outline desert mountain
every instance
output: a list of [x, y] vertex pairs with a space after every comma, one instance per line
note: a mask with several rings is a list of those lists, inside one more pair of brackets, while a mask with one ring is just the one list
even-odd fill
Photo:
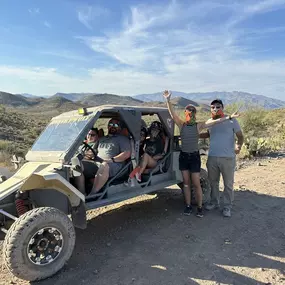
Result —
[[0, 92], [0, 104], [8, 106], [17, 107], [27, 107], [32, 105], [27, 98], [21, 95], [16, 95], [4, 92]]
[[[194, 101], [186, 99], [182, 97], [175, 97], [171, 99], [172, 104], [178, 109], [184, 109], [185, 107], [186, 106], [190, 104], [195, 106], [198, 110], [209, 111], [210, 109], [211, 108], [207, 105], [202, 103], [198, 103]], [[145, 106], [156, 107], [161, 107], [166, 108], [166, 103], [163, 101], [152, 101], [148, 102], [143, 102], [142, 106], [143, 105]]]
[[112, 94], [92, 94], [94, 95], [89, 95], [85, 96], [78, 101], [82, 104], [90, 106], [94, 106], [106, 104], [123, 105], [129, 105], [133, 106], [137, 105], [141, 105], [143, 102], [137, 99], [127, 96], [120, 96]]
[[46, 98], [40, 102], [37, 106], [39, 108], [45, 108], [49, 110], [52, 109], [60, 109], [63, 111], [67, 110], [65, 111], [76, 109], [84, 106], [82, 104], [63, 98], [64, 97], [51, 96], [53, 97]]
[[[40, 104], [41, 107], [47, 104], [47, 108], [51, 107], [56, 108], [57, 104], [61, 105], [66, 104], [68, 107], [63, 109], [75, 109], [79, 106], [94, 106], [103, 104], [126, 105], [164, 106], [165, 104], [161, 92], [157, 93], [136, 95], [131, 97], [129, 96], [121, 96], [112, 94], [80, 93], [57, 93], [53, 96], [49, 97], [27, 97], [20, 95], [15, 95], [3, 92], [0, 92], [0, 104], [2, 104], [14, 107], [25, 107], [32, 108]], [[198, 106], [206, 110], [208, 110], [209, 103], [215, 98], [219, 98], [223, 100], [225, 104], [229, 104], [237, 102], [242, 102], [248, 105], [260, 106], [267, 109], [273, 109], [285, 107], [285, 101], [267, 97], [262, 95], [258, 95], [242, 92], [235, 91], [231, 92], [219, 92], [197, 93], [185, 93], [176, 91], [172, 91], [173, 95], [172, 99], [174, 104], [179, 108], [191, 104]], [[68, 101], [58, 101], [50, 102], [50, 98], [62, 98]]]
[[[244, 92], [235, 91], [231, 92], [218, 92], [196, 93], [185, 93], [176, 91], [172, 91], [173, 97], [182, 97], [186, 99], [192, 100], [196, 102], [201, 102], [207, 105], [215, 98], [219, 98], [223, 100], [224, 104], [229, 104], [237, 102], [243, 102], [247, 105], [252, 105], [259, 106], [263, 107], [267, 109], [273, 109], [278, 108], [285, 107], [285, 101], [267, 97], [262, 95], [257, 95]], [[132, 97], [141, 100], [145, 102], [158, 101], [163, 101], [163, 98], [161, 92], [157, 93], [136, 95]]]
[[78, 97], [81, 100], [73, 101], [66, 98], [71, 96], [61, 96], [61, 93], [58, 93], [50, 97], [27, 97], [20, 95], [16, 95], [4, 92], [0, 92], [0, 104], [8, 107], [17, 108], [21, 108], [30, 111], [38, 113], [39, 112], [43, 112], [47, 113], [56, 112], [56, 113], [61, 112], [73, 110], [77, 109], [81, 107], [96, 106], [105, 104], [122, 105], [129, 105], [133, 106], [142, 105], [144, 102], [128, 96], [121, 96], [110, 94], [98, 94], [86, 95], [86, 94], [78, 96], [74, 94], [73, 99]]
[[96, 95], [96, 93], [57, 93], [53, 96], [61, 97], [67, 99], [71, 101], [80, 101], [83, 97], [91, 95]]

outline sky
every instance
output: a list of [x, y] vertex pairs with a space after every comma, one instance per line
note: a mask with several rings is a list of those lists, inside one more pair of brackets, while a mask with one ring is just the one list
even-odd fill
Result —
[[145, 1], [125, 0], [118, 1], [104, 0], [51, 0], [47, 1], [27, 0], [0, 0], [0, 90], [12, 93], [27, 93], [37, 95], [52, 95], [58, 92], [82, 92], [109, 93], [121, 95], [132, 95], [158, 92], [167, 89], [185, 92], [236, 91], [248, 92], [285, 100], [285, 0], [169, 0]]

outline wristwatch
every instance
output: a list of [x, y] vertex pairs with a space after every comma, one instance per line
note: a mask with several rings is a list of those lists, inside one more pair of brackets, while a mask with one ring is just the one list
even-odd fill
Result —
[[115, 162], [114, 157], [111, 158], [112, 162]]

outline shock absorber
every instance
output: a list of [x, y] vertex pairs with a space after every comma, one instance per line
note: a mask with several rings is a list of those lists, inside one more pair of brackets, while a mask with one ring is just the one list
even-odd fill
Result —
[[27, 193], [18, 191], [15, 196], [15, 201], [16, 209], [19, 217], [25, 213], [29, 210], [27, 203]]

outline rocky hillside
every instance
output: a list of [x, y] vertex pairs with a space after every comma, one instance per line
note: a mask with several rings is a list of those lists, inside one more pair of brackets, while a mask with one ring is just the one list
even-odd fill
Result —
[[[190, 104], [195, 106], [199, 111], [203, 111], [208, 112], [210, 111], [210, 106], [202, 103], [198, 103], [194, 101], [186, 99], [182, 97], [176, 97], [171, 99], [172, 104], [178, 109], [184, 109], [185, 107], [186, 106]], [[155, 107], [161, 107], [165, 108], [166, 107], [166, 103], [163, 101], [152, 101], [148, 102], [144, 102], [142, 105], [146, 106]]]
[[[122, 105], [151, 106], [164, 107], [165, 105], [161, 92], [152, 94], [147, 94], [137, 95], [132, 97], [128, 96], [121, 96], [113, 94], [79, 93], [58, 93], [50, 97], [32, 97], [29, 95], [26, 97], [22, 95], [16, 95], [3, 92], [0, 92], [0, 104], [11, 107], [22, 108], [27, 108], [34, 111], [40, 109], [44, 109], [47, 111], [61, 108], [57, 111], [66, 111], [76, 109], [82, 106], [93, 106], [107, 104]], [[218, 98], [222, 99], [226, 105], [238, 102], [243, 104], [245, 106], [258, 106], [267, 109], [275, 109], [285, 107], [285, 101], [275, 99], [260, 95], [234, 91], [235, 92], [220, 92], [198, 93], [186, 93], [173, 91], [173, 103], [179, 108], [183, 108], [188, 104], [192, 104], [201, 108], [207, 112], [209, 109], [209, 104], [213, 99]]]
[[57, 93], [53, 96], [61, 97], [67, 99], [71, 101], [80, 101], [83, 97], [91, 95], [95, 95], [98, 93]]
[[[266, 109], [274, 109], [278, 108], [285, 107], [285, 99], [284, 101], [260, 95], [237, 91], [229, 92], [221, 92], [217, 91], [213, 92], [197, 93], [188, 93], [176, 91], [173, 91], [173, 97], [178, 97], [193, 101], [199, 104], [203, 103], [208, 106], [211, 100], [215, 98], [221, 98], [225, 104], [231, 104], [237, 102], [243, 102], [247, 105], [253, 105], [262, 107]], [[88, 97], [92, 97], [96, 95], [109, 95], [111, 94], [89, 93], [58, 93], [54, 96], [62, 97], [75, 102], [76, 101], [89, 100]], [[158, 102], [162, 102], [163, 100], [161, 92], [156, 93], [135, 95], [131, 97], [144, 102], [153, 102], [159, 104]], [[31, 94], [26, 96], [31, 98]]]
[[27, 98], [21, 95], [15, 95], [8, 93], [4, 92], [0, 92], [0, 104], [3, 105], [15, 107], [28, 107], [32, 105]]
[[46, 125], [50, 118], [43, 116], [34, 116], [26, 112], [22, 109], [14, 109], [15, 111], [7, 109], [0, 104], [0, 164], [6, 157], [10, 157], [12, 153], [24, 155]]
[[33, 108], [28, 111], [32, 111], [37, 112], [38, 110], [42, 110], [49, 111], [52, 113], [56, 111], [59, 113], [66, 112], [68, 111], [77, 109], [86, 106], [82, 104], [77, 102], [73, 102], [67, 99], [61, 97], [51, 96], [53, 97], [46, 98], [40, 102]]
[[129, 106], [141, 105], [143, 102], [140, 100], [127, 96], [121, 96], [110, 94], [96, 94], [94, 95], [89, 95], [85, 96], [78, 101], [79, 103], [90, 106], [94, 106], [106, 104], [123, 105], [131, 105]]
[[[144, 103], [137, 99], [127, 96], [122, 96], [111, 94], [76, 94], [72, 94], [72, 96], [65, 96], [69, 94], [58, 93], [53, 96], [49, 97], [26, 97], [21, 95], [17, 95], [4, 92], [0, 92], [0, 104], [6, 107], [19, 108], [23, 108], [27, 110], [32, 112], [53, 111], [58, 111], [62, 112], [77, 109], [84, 106], [94, 106], [106, 104], [123, 105], [129, 105], [133, 106], [141, 105]], [[69, 97], [75, 99], [81, 99], [74, 101], [66, 98]]]

